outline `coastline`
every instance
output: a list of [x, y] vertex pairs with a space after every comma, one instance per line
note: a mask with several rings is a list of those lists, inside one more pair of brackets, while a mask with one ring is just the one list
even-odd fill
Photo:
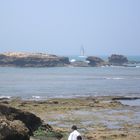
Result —
[[0, 53], [0, 67], [39, 67], [91, 67], [110, 66], [118, 66], [131, 67], [135, 67], [140, 64], [140, 61], [135, 61], [133, 60], [129, 61], [127, 57], [123, 55], [117, 54], [113, 54], [110, 56], [108, 56], [108, 60], [105, 60], [99, 57], [93, 56], [85, 56], [85, 55], [74, 57], [76, 58], [71, 58], [71, 61], [69, 56], [58, 56], [53, 54], [41, 53], [37, 52], [39, 53], [20, 52], [7, 52], [5, 53]]
[[46, 100], [40, 101], [32, 101], [22, 100], [18, 98], [16, 99], [8, 100], [6, 99], [0, 100], [1, 103], [3, 103], [7, 104], [12, 107], [33, 113], [34, 114], [41, 118], [44, 122], [50, 125], [56, 130], [61, 132], [65, 134], [65, 137], [61, 139], [63, 140], [67, 139], [69, 132], [70, 134], [70, 129], [73, 124], [77, 125], [82, 135], [85, 140], [104, 140], [108, 139], [113, 140], [121, 140], [125, 139], [130, 140], [139, 140], [140, 138], [140, 123], [139, 125], [140, 120], [138, 116], [139, 116], [140, 112], [140, 106], [134, 106], [126, 105], [121, 103], [120, 100], [128, 100], [135, 101], [140, 99], [138, 98], [131, 98], [133, 97], [128, 98], [120, 96], [101, 96], [93, 97], [88, 97], [66, 98], [54, 98]]

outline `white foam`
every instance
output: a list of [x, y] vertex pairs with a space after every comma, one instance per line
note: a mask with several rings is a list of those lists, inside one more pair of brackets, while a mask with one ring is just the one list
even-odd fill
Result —
[[32, 96], [33, 99], [41, 99], [41, 96]]
[[10, 99], [12, 97], [10, 96], [0, 96], [0, 99], [7, 98], [5, 99]]
[[48, 97], [46, 96], [33, 96], [28, 100], [34, 100], [39, 101], [48, 99]]
[[75, 62], [76, 60], [75, 59], [71, 59], [70, 62]]
[[111, 80], [123, 80], [125, 78], [119, 77], [107, 77], [104, 79]]
[[137, 67], [136, 65], [136, 68], [140, 68], [139, 64]]

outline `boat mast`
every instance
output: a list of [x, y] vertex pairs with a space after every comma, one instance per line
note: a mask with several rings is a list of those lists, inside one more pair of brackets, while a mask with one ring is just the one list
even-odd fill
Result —
[[80, 55], [83, 56], [85, 55], [85, 53], [83, 45], [82, 44], [81, 49]]

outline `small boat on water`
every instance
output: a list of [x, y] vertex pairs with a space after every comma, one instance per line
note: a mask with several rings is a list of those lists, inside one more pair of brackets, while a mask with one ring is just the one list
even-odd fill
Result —
[[83, 46], [81, 46], [80, 53], [80, 55], [79, 56], [75, 56], [75, 57], [70, 59], [70, 63], [71, 61], [72, 63], [78, 61], [88, 62], [86, 60], [87, 56], [85, 55], [85, 51]]
[[78, 57], [84, 57], [84, 58], [88, 56], [85, 56], [85, 51], [83, 46], [81, 46], [80, 52], [80, 56]]

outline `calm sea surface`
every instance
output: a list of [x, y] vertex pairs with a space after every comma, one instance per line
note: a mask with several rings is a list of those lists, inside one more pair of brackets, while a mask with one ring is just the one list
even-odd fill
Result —
[[0, 67], [0, 97], [9, 96], [20, 97], [28, 99], [41, 99], [53, 97], [65, 97], [82, 96], [86, 96], [93, 95], [91, 96], [110, 95], [115, 95], [136, 96], [140, 96], [140, 66], [136, 67], [89, 67], [85, 68], [71, 67], [65, 67], [43, 68], [22, 68], [4, 67]]

